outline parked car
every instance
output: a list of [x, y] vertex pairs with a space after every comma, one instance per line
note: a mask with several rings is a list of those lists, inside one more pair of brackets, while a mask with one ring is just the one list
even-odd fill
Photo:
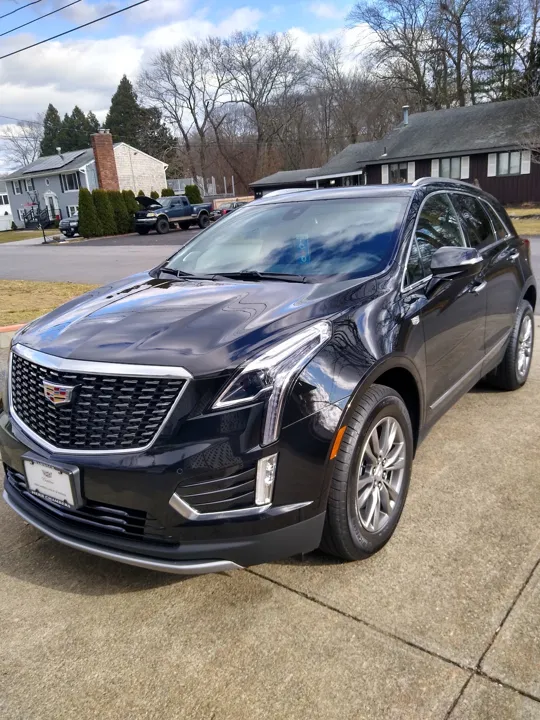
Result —
[[59, 230], [67, 237], [74, 237], [75, 234], [78, 234], [78, 220], [79, 222], [78, 214], [60, 220], [59, 225]]
[[24, 520], [59, 542], [117, 561], [182, 574], [227, 570], [321, 548], [345, 560], [361, 559], [379, 550], [393, 534], [405, 504], [416, 449], [434, 423], [482, 377], [503, 391], [520, 389], [528, 378], [534, 335], [533, 311], [537, 297], [527, 241], [517, 235], [506, 212], [493, 197], [466, 183], [428, 178], [412, 184], [313, 190], [260, 199], [203, 231], [160, 266], [92, 292], [30, 323], [15, 336], [11, 350], [8, 401], [0, 418], [0, 446], [6, 477], [4, 499]]
[[236, 201], [228, 203], [221, 205], [211, 213], [211, 220], [217, 220], [224, 216], [233, 212], [238, 209], [247, 205], [249, 201]]
[[140, 235], [145, 235], [153, 229], [159, 234], [167, 233], [170, 229], [176, 225], [181, 229], [186, 230], [196, 223], [201, 228], [207, 227], [210, 221], [210, 214], [213, 208], [211, 203], [190, 204], [185, 195], [164, 197], [157, 199], [149, 198], [145, 196], [137, 196], [137, 201], [145, 209], [135, 212], [135, 229]]

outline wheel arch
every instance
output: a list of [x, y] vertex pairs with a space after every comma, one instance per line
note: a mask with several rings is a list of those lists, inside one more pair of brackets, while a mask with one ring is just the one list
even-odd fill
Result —
[[534, 311], [536, 307], [537, 295], [537, 290], [533, 282], [527, 288], [523, 296], [523, 299], [529, 302]]
[[416, 367], [407, 356], [392, 356], [385, 359], [378, 364], [363, 378], [354, 391], [350, 398], [340, 426], [346, 423], [348, 417], [359, 397], [372, 385], [376, 383], [390, 387], [401, 395], [409, 412], [413, 429], [415, 450], [418, 445], [425, 417], [425, 405], [423, 384], [419, 373]]

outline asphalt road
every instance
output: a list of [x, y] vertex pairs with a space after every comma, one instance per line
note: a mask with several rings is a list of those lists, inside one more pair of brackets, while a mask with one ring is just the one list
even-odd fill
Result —
[[[153, 267], [173, 253], [198, 233], [198, 229], [187, 231], [177, 231], [164, 235], [150, 234], [146, 236], [130, 235], [117, 238], [100, 239], [57, 245], [20, 245], [16, 242], [0, 244], [0, 278], [54, 281], [56, 280], [95, 283], [106, 283]], [[540, 236], [532, 236], [531, 241], [531, 253], [535, 275], [540, 281]]]
[[37, 245], [20, 245], [16, 242], [0, 244], [0, 279], [12, 279], [53, 281], [71, 281], [75, 282], [103, 284], [153, 267], [172, 254], [200, 231], [198, 230], [172, 232], [166, 235], [151, 234], [147, 236], [132, 235], [118, 238], [101, 239], [63, 244]]
[[540, 352], [536, 352], [528, 385], [516, 393], [499, 393], [480, 388], [468, 394], [438, 423], [417, 452], [406, 508], [394, 537], [377, 555], [363, 562], [340, 563], [319, 553], [233, 572], [184, 579], [117, 564], [67, 548], [40, 535], [0, 501], [0, 611], [2, 630], [0, 716], [12, 720], [114, 720], [118, 718], [196, 720], [540, 720], [540, 495], [538, 485], [540, 462]]

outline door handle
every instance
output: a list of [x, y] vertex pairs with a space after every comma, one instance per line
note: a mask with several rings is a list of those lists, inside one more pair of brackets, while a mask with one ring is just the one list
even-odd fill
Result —
[[487, 281], [483, 281], [471, 289], [471, 292], [478, 294], [487, 286]]
[[509, 256], [509, 260], [513, 261], [518, 259], [520, 255], [519, 251], [516, 251]]

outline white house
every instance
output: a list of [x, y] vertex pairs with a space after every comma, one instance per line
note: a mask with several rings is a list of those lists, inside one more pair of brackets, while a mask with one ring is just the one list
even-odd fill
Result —
[[41, 223], [72, 216], [78, 212], [78, 192], [81, 187], [91, 190], [99, 187], [112, 190], [132, 190], [135, 194], [142, 189], [147, 196], [154, 190], [158, 192], [167, 187], [166, 172], [167, 164], [125, 143], [115, 143], [107, 130], [92, 136], [92, 148], [62, 153], [60, 148], [56, 155], [42, 157], [6, 176], [8, 202], [11, 207], [14, 220], [18, 227], [35, 226], [38, 221], [38, 206], [42, 213]]

